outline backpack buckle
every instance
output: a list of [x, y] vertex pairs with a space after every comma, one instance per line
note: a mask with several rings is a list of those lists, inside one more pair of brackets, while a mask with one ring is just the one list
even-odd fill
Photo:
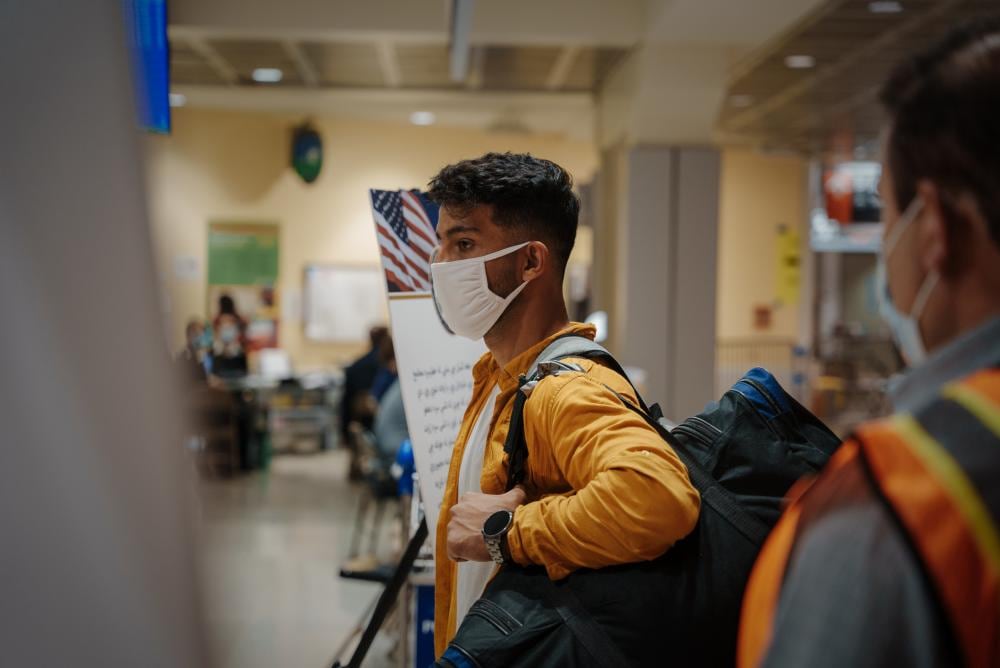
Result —
[[538, 363], [537, 367], [530, 377], [522, 375], [519, 380], [520, 384], [519, 390], [528, 398], [534, 389], [541, 380], [548, 376], [556, 376], [564, 372], [576, 372], [583, 373], [584, 369], [578, 365], [559, 361], [547, 361]]

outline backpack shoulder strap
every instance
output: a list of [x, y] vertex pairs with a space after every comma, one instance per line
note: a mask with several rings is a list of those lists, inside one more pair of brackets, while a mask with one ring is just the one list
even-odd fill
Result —
[[571, 357], [585, 357], [589, 355], [602, 353], [610, 357], [610, 353], [601, 345], [585, 337], [573, 334], [568, 334], [557, 338], [541, 351], [525, 375], [530, 378], [537, 373], [541, 364], [545, 362], [557, 361]]
[[622, 366], [608, 350], [593, 340], [574, 334], [569, 334], [557, 338], [546, 347], [538, 356], [525, 375], [526, 381], [531, 382], [550, 374], [560, 366], [546, 368], [546, 364], [556, 363], [569, 358], [581, 358], [595, 361], [615, 372], [627, 381], [632, 388], [642, 409], [649, 410], [637, 389]]
[[676, 439], [665, 426], [645, 411], [629, 402], [627, 398], [611, 390], [626, 407], [642, 418], [668, 443], [687, 469], [690, 481], [700, 494], [703, 505], [710, 506], [723, 517], [746, 538], [756, 545], [761, 546], [771, 530], [767, 525], [752, 515], [732, 497], [730, 493], [678, 443]]
[[[608, 387], [621, 403], [648, 423], [673, 450], [686, 467], [690, 481], [700, 494], [703, 506], [710, 506], [751, 543], [759, 547], [763, 544], [770, 530], [766, 524], [751, 514], [704, 468], [687, 452], [661, 421], [661, 417], [642, 404], [638, 406], [612, 388]], [[616, 371], [622, 368], [608, 351], [598, 344], [582, 337], [568, 336], [556, 340], [543, 351], [521, 381], [523, 385], [558, 371], [556, 369], [546, 370], [545, 364], [569, 357], [580, 357], [597, 360]], [[523, 416], [526, 393], [519, 390], [515, 396], [515, 402], [504, 448], [509, 457], [507, 491], [523, 482], [526, 470], [527, 446], [525, 441]], [[581, 628], [573, 627], [574, 633], [579, 635]], [[628, 379], [622, 369], [619, 374]]]
[[525, 402], [532, 386], [546, 376], [557, 374], [560, 370], [571, 371], [581, 371], [583, 369], [561, 362], [569, 358], [581, 358], [593, 360], [614, 371], [627, 381], [632, 388], [641, 407], [646, 413], [650, 410], [620, 364], [606, 348], [588, 338], [573, 334], [568, 334], [555, 339], [540, 353], [524, 375], [519, 379], [520, 387], [515, 396], [507, 437], [503, 448], [508, 457], [508, 472], [507, 491], [523, 482], [526, 472], [527, 448], [524, 433], [523, 415]]

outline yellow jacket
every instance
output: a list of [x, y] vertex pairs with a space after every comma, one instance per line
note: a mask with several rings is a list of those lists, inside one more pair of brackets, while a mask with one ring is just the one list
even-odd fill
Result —
[[[690, 483], [685, 465], [650, 426], [624, 406], [604, 385], [635, 401], [635, 394], [626, 380], [611, 370], [587, 359], [572, 359], [586, 371], [547, 377], [536, 386], [524, 408], [525, 435], [529, 450], [526, 466], [527, 503], [516, 510], [508, 538], [511, 555], [518, 564], [544, 566], [552, 579], [560, 579], [580, 568], [595, 568], [656, 558], [695, 527], [701, 498]], [[436, 536], [435, 648], [439, 657], [455, 633], [457, 564], [447, 557], [447, 528], [451, 507], [457, 503], [458, 477], [466, 441], [494, 386], [500, 386], [484, 458], [480, 489], [487, 494], [503, 494], [507, 479], [507, 459], [503, 450], [518, 385], [517, 380], [552, 340], [569, 332], [593, 338], [595, 331], [591, 326], [573, 323], [568, 328], [537, 344], [501, 369], [489, 352], [473, 368], [474, 388], [452, 455]]]

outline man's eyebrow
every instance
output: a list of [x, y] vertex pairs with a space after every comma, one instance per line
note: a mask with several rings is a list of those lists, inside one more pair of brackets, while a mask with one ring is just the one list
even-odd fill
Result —
[[[450, 228], [447, 232], [447, 237], [453, 237], [459, 234], [473, 232], [477, 233], [480, 231], [478, 227], [467, 225], [460, 225]], [[443, 236], [438, 231], [437, 236], [439, 240], [443, 240]]]

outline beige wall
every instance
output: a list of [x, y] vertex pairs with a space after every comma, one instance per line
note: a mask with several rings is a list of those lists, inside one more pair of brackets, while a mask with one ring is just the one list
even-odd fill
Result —
[[[150, 138], [147, 146], [151, 216], [170, 319], [170, 334], [173, 345], [181, 344], [184, 324], [190, 316], [206, 316], [206, 276], [207, 224], [219, 220], [280, 222], [280, 290], [284, 299], [301, 295], [303, 267], [310, 262], [330, 262], [377, 265], [378, 255], [367, 193], [369, 188], [397, 189], [422, 186], [444, 164], [493, 150], [525, 151], [554, 160], [570, 171], [579, 182], [591, 181], [598, 162], [592, 145], [555, 136], [497, 134], [483, 131], [377, 123], [327, 118], [313, 120], [324, 138], [324, 170], [316, 183], [306, 186], [289, 167], [290, 128], [302, 119], [271, 114], [175, 109], [173, 135]], [[339, 363], [356, 354], [362, 345], [317, 344], [303, 338], [301, 322], [281, 322], [280, 342], [300, 369]], [[194, 279], [178, 277], [174, 264], [177, 256], [195, 257], [201, 273]]]
[[[806, 235], [806, 163], [798, 157], [766, 155], [742, 149], [723, 150], [720, 200], [719, 261], [717, 315], [717, 339], [766, 336], [799, 339], [800, 307], [787, 305], [775, 309], [770, 331], [760, 332], [753, 329], [753, 307], [759, 304], [774, 304], [776, 300], [777, 226], [783, 224], [796, 228], [804, 239]], [[810, 299], [804, 282], [799, 299]]]

